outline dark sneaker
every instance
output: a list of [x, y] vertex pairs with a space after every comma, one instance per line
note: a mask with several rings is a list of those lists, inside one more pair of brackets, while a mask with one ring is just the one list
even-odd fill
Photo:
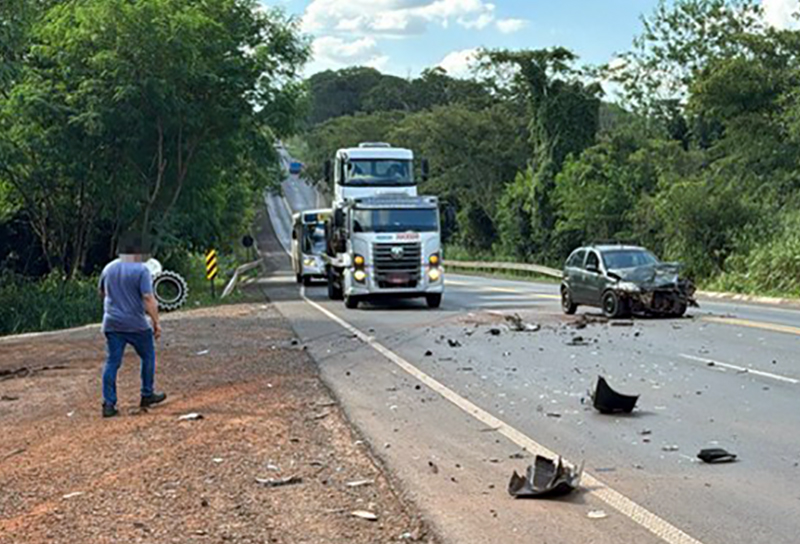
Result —
[[140, 407], [144, 408], [158, 404], [164, 401], [168, 396], [164, 393], [156, 393], [145, 397], [146, 396], [141, 397]]
[[118, 411], [114, 405], [107, 404], [103, 404], [102, 411], [102, 416], [105, 418], [109, 418], [118, 415]]

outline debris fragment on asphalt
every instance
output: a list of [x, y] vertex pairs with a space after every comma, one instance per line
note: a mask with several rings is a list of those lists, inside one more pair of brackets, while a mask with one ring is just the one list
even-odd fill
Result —
[[439, 470], [438, 467], [436, 463], [432, 461], [428, 461], [428, 464], [433, 474], [438, 474]]
[[587, 346], [591, 344], [588, 340], [581, 336], [573, 336], [569, 342], [568, 341], [566, 345], [571, 346]]
[[523, 459], [525, 458], [525, 454], [522, 452], [517, 452], [510, 455], [509, 454], [509, 459]]
[[461, 343], [457, 340], [452, 339], [448, 339], [447, 342], [450, 347], [453, 348], [461, 347]]
[[509, 494], [516, 498], [526, 498], [554, 496], [567, 494], [575, 490], [579, 486], [584, 466], [577, 467], [565, 464], [559, 456], [555, 461], [537, 454], [533, 465], [528, 466], [525, 478], [514, 471], [508, 485]]
[[587, 517], [591, 519], [602, 519], [608, 517], [607, 513], [605, 511], [601, 510], [594, 510], [589, 512], [588, 511]]
[[430, 357], [434, 354], [433, 353], [431, 350], [427, 350], [424, 355], [426, 357]]
[[509, 324], [510, 329], [517, 332], [537, 332], [540, 328], [539, 324], [534, 324], [526, 323], [519, 314], [515, 314], [511, 315], [505, 315], [504, 317], [505, 321]]
[[350, 488], [356, 488], [370, 485], [374, 484], [374, 480], [370, 479], [362, 479], [364, 480], [359, 480], [347, 482], [346, 486]]
[[632, 412], [640, 395], [623, 395], [613, 390], [607, 383], [604, 377], [599, 376], [594, 394], [592, 395], [594, 407], [601, 413], [605, 414], [622, 413], [628, 413]]
[[708, 448], [700, 451], [697, 457], [706, 463], [713, 464], [734, 462], [737, 458], [737, 455], [729, 452], [721, 448]]
[[198, 413], [188, 413], [183, 415], [179, 416], [178, 420], [181, 421], [193, 421], [205, 419], [203, 415]]
[[677, 445], [665, 445], [662, 447], [662, 451], [669, 452], [674, 452], [679, 451], [679, 446]]
[[612, 321], [611, 320], [610, 325], [614, 327], [623, 327], [632, 326], [634, 325], [633, 321]]
[[202, 356], [208, 354], [210, 350], [209, 349], [206, 349], [199, 351], [195, 354], [198, 356]]
[[256, 477], [255, 480], [257, 483], [271, 488], [275, 487], [279, 487], [299, 484], [303, 482], [302, 477], [296, 476], [291, 476], [283, 478], [260, 478]]
[[490, 328], [487, 333], [493, 336], [497, 336], [501, 335], [501, 329], [497, 328]]
[[363, 519], [370, 521], [378, 521], [378, 516], [372, 512], [367, 511], [363, 510], [357, 510], [352, 512], [351, 511], [351, 516]]

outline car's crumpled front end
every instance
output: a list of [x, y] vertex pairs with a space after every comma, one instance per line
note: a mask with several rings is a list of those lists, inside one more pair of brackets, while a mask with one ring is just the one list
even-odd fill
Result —
[[683, 315], [687, 307], [697, 305], [694, 295], [696, 289], [692, 281], [680, 276], [681, 265], [676, 263], [659, 263], [656, 264], [623, 269], [609, 270], [608, 275], [617, 280], [615, 291], [627, 302], [630, 312], [663, 315]]

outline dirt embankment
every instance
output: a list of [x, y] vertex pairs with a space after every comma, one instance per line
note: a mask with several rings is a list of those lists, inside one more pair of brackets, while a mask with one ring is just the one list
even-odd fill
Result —
[[[100, 418], [100, 374], [105, 346], [98, 330], [85, 330], [0, 344], [0, 543], [72, 542], [77, 543], [154, 543], [229, 542], [252, 543], [433, 541], [412, 509], [398, 498], [366, 447], [351, 430], [319, 378], [312, 360], [293, 338], [289, 326], [270, 304], [254, 303], [192, 311], [169, 316], [158, 352], [157, 387], [171, 395], [164, 405], [145, 412], [138, 408], [138, 362], [130, 347], [118, 383], [121, 416], [107, 421]], [[265, 482], [296, 476], [301, 482], [274, 488]], [[353, 510], [375, 513], [377, 522], [353, 516]], [[203, 419], [179, 422], [179, 416], [196, 411]]]

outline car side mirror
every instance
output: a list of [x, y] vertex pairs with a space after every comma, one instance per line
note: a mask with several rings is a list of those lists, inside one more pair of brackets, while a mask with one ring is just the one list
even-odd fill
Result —
[[427, 181], [429, 178], [430, 172], [430, 168], [428, 159], [423, 158], [421, 162], [421, 175], [422, 181]]
[[332, 175], [333, 171], [332, 164], [331, 160], [326, 160], [324, 164], [324, 178], [326, 183], [331, 183], [332, 181]]

